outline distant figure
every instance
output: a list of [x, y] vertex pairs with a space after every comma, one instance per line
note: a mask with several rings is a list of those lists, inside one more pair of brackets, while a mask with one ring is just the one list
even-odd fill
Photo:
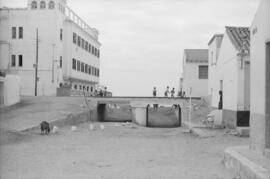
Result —
[[169, 86], [167, 86], [167, 88], [164, 94], [165, 97], [168, 97], [170, 92], [169, 91]]
[[218, 109], [222, 109], [223, 107], [223, 94], [221, 90], [219, 92], [220, 97], [219, 106], [218, 104]]
[[155, 86], [153, 89], [153, 97], [156, 97], [157, 95], [157, 91]]
[[171, 97], [174, 98], [175, 90], [175, 89], [174, 87], [171, 91]]

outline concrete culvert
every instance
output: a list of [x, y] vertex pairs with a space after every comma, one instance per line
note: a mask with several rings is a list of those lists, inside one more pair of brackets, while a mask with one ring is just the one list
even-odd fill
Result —
[[180, 114], [179, 116], [179, 110], [180, 110], [179, 106], [160, 106], [156, 109], [154, 109], [154, 107], [149, 105], [147, 112], [147, 125], [148, 127], [159, 128], [171, 128], [180, 127], [181, 125], [181, 111]]
[[98, 109], [99, 121], [104, 122], [131, 122], [132, 120], [132, 116], [131, 109], [130, 105], [120, 104], [100, 104], [98, 107]]

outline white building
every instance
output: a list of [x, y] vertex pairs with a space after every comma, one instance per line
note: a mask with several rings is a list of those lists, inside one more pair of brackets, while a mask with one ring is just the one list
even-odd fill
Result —
[[270, 18], [270, 0], [262, 0], [254, 19], [251, 28], [251, 53], [250, 51], [251, 57], [251, 104], [250, 108], [251, 114], [250, 123], [251, 129], [250, 133], [251, 139], [251, 147], [260, 153], [263, 153], [270, 158], [270, 21], [266, 19]]
[[[215, 34], [211, 39], [208, 44], [209, 48], [208, 53], [208, 96], [210, 96], [210, 102], [212, 106], [218, 107], [218, 102], [220, 102], [215, 100], [220, 100], [217, 98], [216, 97], [214, 102], [212, 98], [214, 94], [213, 94], [214, 92], [216, 93], [219, 91], [217, 90], [213, 91], [215, 90], [213, 89], [218, 89], [218, 83], [219, 79], [217, 73], [218, 75], [217, 63], [219, 55], [219, 53], [223, 37], [223, 34]], [[215, 95], [219, 95], [217, 94], [215, 94]]]
[[208, 89], [208, 94], [212, 94], [212, 107], [218, 108], [220, 103], [220, 91], [222, 91], [222, 116], [225, 126], [232, 128], [239, 126], [249, 126], [250, 89], [250, 72], [249, 49], [250, 44], [249, 43], [250, 36], [248, 27], [227, 27], [223, 37], [219, 35], [220, 36], [214, 36], [209, 43], [209, 50], [210, 56], [209, 58], [211, 66], [210, 67], [210, 81]]
[[208, 82], [208, 50], [206, 49], [186, 49], [184, 50], [183, 63], [183, 75], [182, 73], [183, 80], [183, 92], [185, 92], [187, 97], [188, 96], [195, 97], [200, 97], [207, 96]]
[[[28, 0], [27, 8], [16, 9], [4, 8], [0, 9], [0, 70], [4, 71], [7, 73], [18, 74], [21, 78], [21, 95], [35, 95], [35, 72], [36, 56], [38, 56], [37, 95], [56, 95], [56, 88], [64, 84], [71, 85], [72, 89], [80, 91], [84, 89], [89, 92], [94, 92], [95, 85], [99, 83], [100, 49], [100, 44], [98, 40], [98, 31], [90, 27], [67, 6], [66, 0]], [[38, 32], [38, 51], [37, 48], [37, 30]]]

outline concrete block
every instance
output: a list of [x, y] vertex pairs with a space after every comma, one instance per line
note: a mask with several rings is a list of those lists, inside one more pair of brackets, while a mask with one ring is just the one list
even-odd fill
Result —
[[251, 150], [248, 146], [243, 146], [239, 147], [230, 147], [226, 149], [225, 148], [223, 162], [225, 166], [229, 171], [233, 172], [235, 178], [248, 179], [269, 179], [270, 177], [270, 171], [268, 165], [270, 166], [270, 160], [257, 153], [256, 152]]
[[249, 137], [250, 131], [250, 127], [237, 127], [236, 130], [239, 136], [242, 137]]

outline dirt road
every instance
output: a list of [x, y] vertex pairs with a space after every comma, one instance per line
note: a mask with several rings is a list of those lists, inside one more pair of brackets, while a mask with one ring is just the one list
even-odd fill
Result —
[[[117, 179], [122, 178], [151, 178], [155, 179], [159, 178], [208, 179], [222, 179], [233, 178], [223, 167], [221, 163], [223, 155], [223, 149], [228, 146], [247, 144], [248, 140], [232, 136], [225, 136], [220, 131], [216, 137], [203, 139], [193, 137], [189, 134], [183, 134], [181, 128], [164, 129], [124, 126], [117, 126], [113, 123], [104, 123], [105, 130], [96, 129], [95, 131], [88, 130], [89, 124], [85, 123], [78, 126], [78, 131], [74, 132], [70, 132], [70, 127], [62, 128], [58, 134], [52, 134], [48, 136], [40, 136], [38, 130], [31, 133], [26, 133], [8, 136], [9, 142], [1, 143], [0, 149], [0, 179], [11, 179], [22, 178], [29, 179], [36, 178], [40, 179], [45, 178], [63, 179], [72, 178], [76, 179], [85, 178], [113, 178]], [[99, 127], [99, 122], [94, 124]]]

